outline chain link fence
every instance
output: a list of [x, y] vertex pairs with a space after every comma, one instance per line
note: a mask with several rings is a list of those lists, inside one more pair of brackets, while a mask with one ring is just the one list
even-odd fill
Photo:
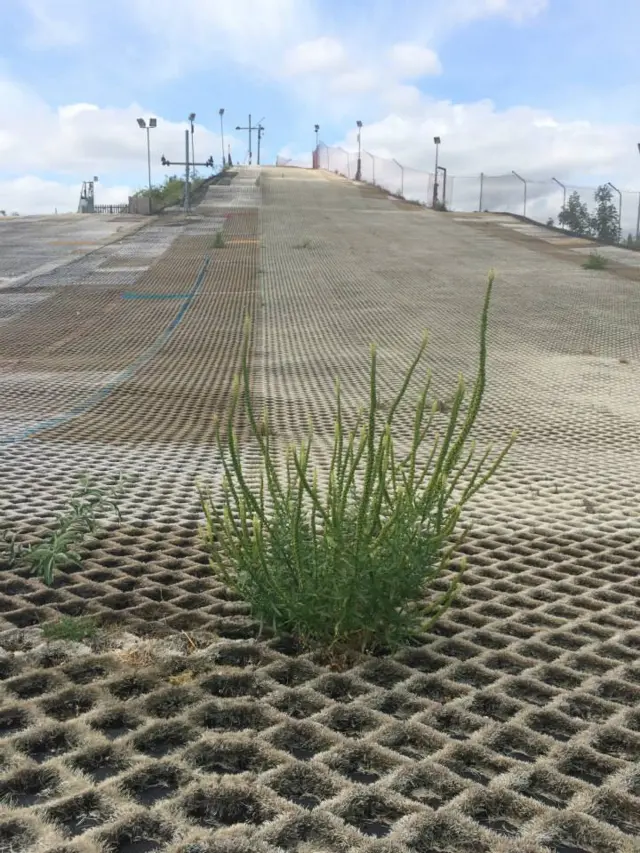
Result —
[[[554, 224], [572, 192], [577, 191], [592, 212], [595, 208], [594, 197], [596, 187], [568, 185], [556, 180], [529, 180], [514, 174], [461, 176], [448, 174], [447, 169], [439, 169], [437, 195], [434, 195], [435, 173], [407, 167], [395, 160], [380, 157], [363, 150], [361, 158], [361, 179], [409, 200], [420, 202], [432, 208], [435, 200], [451, 211], [470, 212], [478, 211], [512, 213], [546, 224], [552, 219]], [[629, 234], [636, 239], [640, 238], [640, 191], [619, 190], [612, 187], [614, 201], [618, 207], [623, 242]], [[318, 167], [355, 180], [358, 161], [358, 154], [338, 147], [331, 147], [321, 143], [317, 150]], [[278, 165], [303, 166], [308, 168], [308, 164], [278, 157]]]

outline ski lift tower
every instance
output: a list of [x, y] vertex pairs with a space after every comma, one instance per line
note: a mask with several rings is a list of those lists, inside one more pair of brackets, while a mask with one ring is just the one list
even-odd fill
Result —
[[95, 175], [92, 181], [83, 181], [78, 208], [78, 213], [95, 213], [94, 200], [94, 184], [98, 181], [98, 177]]

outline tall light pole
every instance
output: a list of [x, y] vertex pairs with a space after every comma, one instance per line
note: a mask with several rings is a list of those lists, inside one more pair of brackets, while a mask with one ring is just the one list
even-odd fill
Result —
[[319, 131], [320, 127], [318, 123], [314, 125], [315, 137], [315, 149], [313, 155], [312, 162], [312, 166], [315, 170], [320, 168], [319, 157]]
[[221, 139], [222, 161], [222, 167], [224, 170], [225, 162], [225, 157], [224, 136], [223, 117], [225, 112], [224, 108], [220, 108], [219, 111], [221, 131]]
[[194, 141], [194, 122], [197, 115], [193, 112], [189, 114], [188, 119], [190, 123], [191, 141], [191, 151], [192, 173], [192, 178], [195, 179], [195, 166], [192, 164], [195, 164]]
[[151, 205], [152, 184], [151, 183], [151, 168], [150, 145], [150, 129], [157, 127], [157, 118], [150, 118], [147, 124], [143, 118], [138, 118], [137, 122], [140, 128], [146, 130], [147, 138], [148, 171], [148, 190], [149, 204]]
[[357, 138], [358, 142], [358, 155], [356, 173], [355, 180], [360, 182], [362, 173], [361, 166], [361, 131], [363, 124], [359, 119], [356, 123], [358, 128], [358, 134]]
[[438, 201], [438, 171], [439, 151], [439, 147], [441, 143], [441, 139], [438, 135], [434, 137], [434, 142], [436, 150], [435, 159], [435, 168], [434, 179], [433, 198], [432, 205], [434, 209], [437, 207]]

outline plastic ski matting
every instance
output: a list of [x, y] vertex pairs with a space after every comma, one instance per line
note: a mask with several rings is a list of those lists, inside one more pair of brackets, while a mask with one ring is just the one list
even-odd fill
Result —
[[[639, 416], [633, 398], [638, 378], [638, 295], [629, 283], [545, 256], [540, 272], [530, 247], [497, 239], [319, 173], [265, 168], [260, 175], [261, 200], [243, 186], [244, 207], [229, 203], [224, 249], [209, 249], [187, 223], [158, 266], [158, 293], [182, 293], [198, 276], [172, 277], [172, 270], [209, 258], [198, 292], [175, 332], [151, 360], [98, 406], [54, 430], [14, 443], [1, 453], [4, 525], [26, 530], [53, 523], [82, 471], [107, 484], [120, 471], [135, 476], [122, 501], [124, 521], [90, 544], [82, 569], [59, 572], [51, 589], [21, 572], [4, 571], [0, 580], [0, 698], [0, 846], [29, 853], [73, 853], [347, 851], [375, 853], [633, 853], [640, 842], [640, 556], [638, 544]], [[433, 370], [433, 397], [446, 401], [461, 370], [470, 386], [475, 373], [486, 269], [498, 269], [490, 314], [486, 398], [474, 432], [481, 452], [489, 439], [499, 449], [513, 427], [521, 434], [501, 472], [468, 506], [465, 519], [475, 525], [463, 549], [470, 567], [455, 607], [415, 646], [335, 672], [315, 656], [260, 631], [247, 610], [211, 574], [197, 533], [201, 518], [193, 485], [196, 477], [219, 486], [220, 469], [211, 441], [210, 414], [225, 412], [232, 372], [237, 366], [245, 310], [254, 312], [253, 372], [256, 404], [269, 406], [275, 443], [303, 437], [311, 414], [316, 426], [316, 461], [326, 475], [332, 424], [333, 377], [340, 373], [348, 419], [365, 399], [369, 341], [379, 342], [381, 414], [427, 327], [431, 333], [426, 361]], [[39, 350], [33, 342], [28, 362], [2, 385], [3, 407], [22, 412], [10, 389], [42, 394], [70, 381], [69, 367], [28, 372]], [[92, 616], [102, 631], [87, 645], [42, 642], [38, 624], [60, 616]], [[143, 352], [122, 320], [100, 339], [119, 365]], [[141, 310], [136, 335], [169, 320], [174, 300], [140, 298], [126, 307]], [[77, 339], [76, 391], [113, 381], [83, 352]], [[252, 483], [258, 470], [255, 447], [245, 441], [241, 451]], [[152, 266], [135, 287], [153, 294]], [[102, 310], [104, 290], [83, 297]], [[399, 445], [411, 420], [401, 411]], [[0, 347], [17, 322], [0, 326]], [[209, 189], [209, 208], [221, 210], [216, 191]], [[257, 178], [257, 170], [244, 171], [244, 185]], [[66, 290], [42, 305], [68, 299]]]

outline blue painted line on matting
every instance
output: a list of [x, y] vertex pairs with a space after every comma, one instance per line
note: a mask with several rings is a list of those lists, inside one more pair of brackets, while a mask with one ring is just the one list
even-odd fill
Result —
[[0, 446], [14, 445], [26, 440], [43, 431], [66, 423], [85, 413], [105, 399], [124, 382], [129, 379], [158, 353], [170, 338], [180, 323], [195, 297], [199, 293], [210, 258], [206, 257], [196, 279], [189, 292], [182, 297], [183, 301], [176, 316], [154, 342], [130, 364], [108, 383], [93, 393], [82, 402], [69, 411], [42, 421], [12, 436], [0, 436]]

